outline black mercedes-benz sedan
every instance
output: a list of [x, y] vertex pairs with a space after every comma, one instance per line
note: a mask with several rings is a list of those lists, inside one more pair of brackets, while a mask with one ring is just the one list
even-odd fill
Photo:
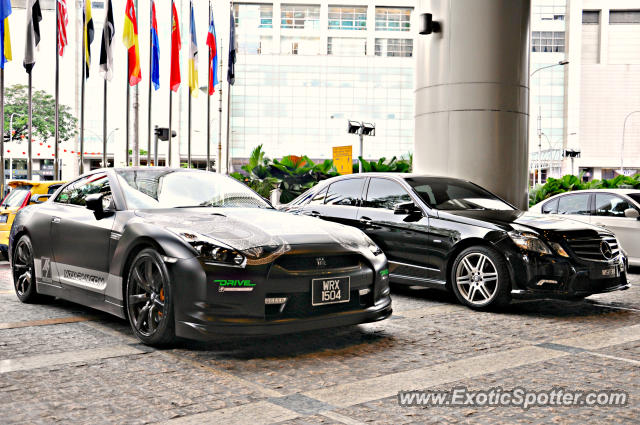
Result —
[[204, 171], [163, 168], [124, 168], [98, 170], [82, 176], [60, 188], [47, 202], [25, 208], [17, 214], [10, 233], [9, 252], [17, 297], [24, 302], [33, 302], [44, 296], [59, 297], [128, 318], [134, 333], [142, 342], [155, 345], [170, 343], [176, 336], [197, 339], [209, 339], [219, 334], [236, 335], [274, 334], [356, 324], [381, 320], [392, 314], [386, 257], [371, 239], [357, 229], [304, 217], [295, 217], [277, 210], [246, 186], [228, 177]]
[[594, 294], [628, 288], [626, 255], [613, 234], [604, 229], [565, 219], [525, 213], [484, 189], [470, 182], [457, 179], [410, 174], [365, 173], [338, 177], [322, 182], [282, 208], [291, 213], [316, 217], [361, 229], [383, 249], [389, 261], [390, 279], [392, 283], [440, 288], [452, 291], [462, 304], [478, 309], [507, 304], [513, 297], [566, 298], [577, 299]]

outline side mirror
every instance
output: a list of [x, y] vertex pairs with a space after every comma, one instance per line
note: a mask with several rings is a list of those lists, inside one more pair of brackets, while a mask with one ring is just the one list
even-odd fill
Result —
[[405, 202], [403, 203], [399, 203], [394, 205], [394, 214], [398, 215], [402, 215], [421, 214], [422, 210], [413, 202]]
[[637, 210], [633, 208], [629, 208], [624, 211], [624, 213], [625, 217], [629, 218], [633, 218], [640, 219], [640, 212]]
[[97, 193], [86, 196], [86, 208], [94, 212], [96, 218], [101, 219], [110, 214], [111, 200], [111, 196], [101, 193]]
[[30, 203], [33, 204], [40, 204], [44, 202], [50, 198], [52, 194], [34, 194], [30, 199]]

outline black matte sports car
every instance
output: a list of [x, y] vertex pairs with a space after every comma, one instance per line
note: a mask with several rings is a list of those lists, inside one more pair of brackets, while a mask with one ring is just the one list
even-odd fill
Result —
[[204, 171], [163, 168], [101, 169], [85, 175], [60, 188], [47, 202], [25, 208], [18, 213], [10, 232], [9, 251], [16, 293], [21, 302], [32, 302], [43, 296], [59, 297], [128, 318], [135, 335], [146, 344], [167, 344], [176, 336], [197, 339], [208, 339], [220, 334], [237, 335], [273, 334], [363, 323], [384, 319], [391, 314], [386, 257], [373, 241], [359, 230], [307, 217], [296, 217], [276, 210], [260, 196], [232, 178]]
[[512, 297], [563, 298], [581, 298], [597, 293], [627, 289], [627, 258], [614, 235], [605, 229], [561, 218], [525, 213], [471, 182], [456, 179], [409, 174], [366, 173], [333, 178], [323, 182], [281, 208], [294, 214], [318, 217], [361, 229], [381, 247], [389, 259], [390, 279], [392, 283], [439, 288], [452, 291], [463, 304], [478, 309], [509, 303]]

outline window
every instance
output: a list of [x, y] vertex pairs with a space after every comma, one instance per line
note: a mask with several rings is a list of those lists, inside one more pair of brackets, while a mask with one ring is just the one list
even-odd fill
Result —
[[598, 216], [621, 217], [625, 217], [625, 209], [633, 208], [626, 200], [615, 195], [603, 193], [597, 193], [595, 197], [596, 201], [595, 208], [595, 215]]
[[325, 204], [332, 205], [357, 206], [361, 195], [363, 182], [365, 180], [358, 178], [353, 179], [348, 179], [339, 181], [330, 185], [328, 189], [325, 201]]
[[320, 37], [287, 36], [281, 36], [281, 54], [302, 55], [318, 55], [320, 50]]
[[533, 14], [535, 18], [544, 21], [551, 21], [553, 20], [558, 21], [558, 20], [562, 21], [565, 19], [566, 11], [566, 0], [547, 0], [545, 1], [538, 1], [534, 3], [533, 8]]
[[255, 28], [273, 28], [273, 6], [270, 4], [234, 4], [234, 16], [236, 27]]
[[532, 34], [532, 52], [565, 52], [565, 33], [561, 31], [559, 32], [543, 31], [545, 32], [534, 31]]
[[396, 8], [376, 7], [376, 31], [410, 31], [410, 24], [411, 8]]
[[609, 23], [612, 24], [640, 24], [640, 10], [611, 10], [610, 12]]
[[80, 179], [66, 186], [58, 196], [54, 202], [83, 206], [86, 206], [86, 197], [89, 195], [99, 193], [110, 195], [111, 191], [107, 175], [103, 173], [97, 173]]
[[327, 193], [327, 188], [324, 188], [316, 194], [315, 194], [311, 200], [310, 199], [309, 205], [317, 205], [324, 204], [326, 195]]
[[502, 211], [514, 210], [514, 208], [494, 195], [479, 186], [465, 181], [444, 178], [414, 177], [405, 179], [411, 186], [417, 195], [431, 208], [442, 210], [504, 210]]
[[329, 16], [328, 25], [329, 29], [358, 30], [366, 30], [367, 12], [367, 7], [329, 7]]
[[596, 24], [596, 25], [600, 23], [600, 11], [590, 11], [584, 10], [582, 16], [582, 23], [587, 25], [592, 24]]
[[556, 214], [558, 209], [558, 199], [545, 203], [542, 207], [541, 210], [542, 214]]
[[1, 205], [6, 208], [20, 207], [26, 202], [28, 197], [30, 197], [31, 193], [31, 186], [19, 186], [9, 192]]
[[634, 200], [636, 202], [640, 204], [640, 193], [632, 193], [627, 195]]
[[366, 56], [366, 38], [356, 38], [334, 37], [328, 37], [327, 54], [338, 56]]
[[61, 186], [61, 184], [57, 184], [53, 185], [50, 185], [47, 193], [51, 195], [52, 194], [56, 192]]
[[411, 202], [412, 199], [405, 189], [395, 182], [390, 180], [377, 178], [372, 178], [370, 182], [364, 207], [386, 209], [393, 210], [396, 204], [406, 202]]
[[377, 38], [375, 41], [375, 56], [380, 56], [410, 57], [412, 56], [413, 39], [381, 39]]
[[281, 28], [286, 29], [308, 29], [319, 30], [319, 23], [320, 7], [311, 5], [283, 5], [281, 7]]
[[571, 195], [560, 197], [558, 205], [558, 214], [571, 215], [590, 215], [590, 209], [589, 204], [590, 194], [580, 194], [578, 195]]

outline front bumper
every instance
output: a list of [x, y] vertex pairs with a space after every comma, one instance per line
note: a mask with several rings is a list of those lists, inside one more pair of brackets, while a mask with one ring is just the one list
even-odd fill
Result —
[[[621, 254], [616, 258], [608, 262], [586, 261], [572, 257], [568, 258], [555, 255], [540, 255], [512, 249], [503, 249], [509, 265], [512, 282], [512, 290], [511, 294], [513, 298], [550, 298], [567, 299], [584, 297], [596, 294], [629, 289], [630, 287], [627, 274], [628, 262], [627, 257]], [[611, 276], [603, 276], [603, 270], [610, 270], [615, 268], [618, 270]]]
[[372, 307], [362, 310], [347, 311], [303, 318], [293, 318], [276, 320], [242, 319], [221, 319], [206, 323], [198, 323], [183, 321], [176, 321], [176, 335], [190, 339], [205, 340], [212, 339], [218, 336], [250, 336], [275, 335], [344, 326], [354, 325], [384, 320], [392, 314], [391, 300], [388, 296]]
[[[322, 269], [286, 269], [305, 263], [289, 256], [288, 261], [249, 265], [242, 269], [204, 264], [196, 258], [180, 260], [167, 266], [174, 286], [175, 328], [177, 336], [191, 339], [208, 340], [220, 335], [272, 335], [371, 322], [386, 319], [392, 312], [388, 283], [387, 262], [383, 254], [374, 258], [366, 258], [355, 252], [326, 252], [328, 263], [333, 256], [340, 257], [341, 267]], [[348, 302], [316, 306], [311, 303], [311, 279], [340, 277], [350, 276], [350, 296]], [[223, 288], [218, 283], [220, 279], [241, 281], [251, 285], [235, 291]], [[287, 298], [285, 303], [273, 305], [265, 303], [268, 298]], [[345, 257], [357, 256], [357, 265], [345, 265]], [[311, 252], [303, 250], [286, 254], [308, 257]], [[319, 253], [320, 247], [313, 247], [312, 256], [323, 255]]]

